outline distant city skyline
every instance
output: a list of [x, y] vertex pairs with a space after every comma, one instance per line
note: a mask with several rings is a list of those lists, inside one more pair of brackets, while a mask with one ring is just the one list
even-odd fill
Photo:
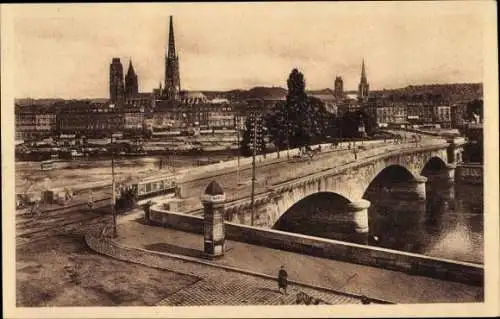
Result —
[[314, 90], [329, 88], [333, 89], [336, 76], [343, 77], [345, 90], [356, 90], [360, 79], [362, 58], [365, 59], [367, 79], [371, 90], [387, 89], [424, 84], [483, 82], [483, 7], [469, 2], [396, 3], [329, 3], [177, 4], [33, 5], [9, 6], [13, 27], [13, 42], [15, 97], [20, 98], [106, 98], [109, 94], [109, 68], [112, 58], [119, 57], [125, 69], [131, 57], [138, 77], [140, 92], [150, 92], [164, 81], [164, 62], [168, 41], [168, 16], [173, 14], [182, 89], [193, 90], [222, 91], [260, 86], [286, 88], [286, 80], [292, 68], [298, 68], [305, 76], [307, 89]]

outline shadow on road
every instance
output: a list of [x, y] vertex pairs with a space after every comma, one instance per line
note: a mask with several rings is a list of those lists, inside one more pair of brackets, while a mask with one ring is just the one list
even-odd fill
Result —
[[170, 253], [187, 256], [199, 258], [203, 257], [203, 251], [195, 249], [184, 247], [174, 245], [165, 243], [154, 243], [156, 244], [145, 245], [144, 248], [148, 250]]

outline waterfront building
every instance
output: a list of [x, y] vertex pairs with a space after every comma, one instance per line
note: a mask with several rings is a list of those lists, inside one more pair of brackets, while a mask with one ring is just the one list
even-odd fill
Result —
[[124, 123], [123, 130], [126, 131], [140, 131], [143, 129], [145, 108], [140, 106], [130, 105], [125, 105], [123, 109], [123, 119]]
[[450, 106], [446, 105], [437, 105], [433, 107], [433, 123], [438, 125], [442, 128], [451, 128], [451, 110]]
[[226, 102], [216, 103], [211, 103], [204, 97], [198, 94], [192, 94], [191, 96], [179, 101], [159, 100], [152, 115], [152, 121], [148, 121], [153, 131], [168, 131], [191, 132], [196, 129], [205, 130], [228, 129], [234, 129], [236, 113], [230, 103]]
[[118, 102], [123, 101], [124, 97], [123, 67], [119, 58], [114, 57], [110, 66], [110, 77], [109, 82], [110, 98], [111, 102], [115, 103]]
[[235, 125], [239, 124], [235, 122], [235, 113], [233, 112], [233, 108], [228, 104], [225, 103], [221, 104], [211, 104], [208, 113], [208, 118], [207, 123], [208, 129], [235, 129]]
[[406, 105], [400, 104], [383, 104], [375, 107], [375, 115], [376, 121], [379, 127], [400, 127], [408, 125], [407, 116], [407, 109]]
[[91, 103], [88, 101], [72, 101], [67, 103], [59, 112], [57, 121], [58, 131], [63, 134], [80, 134], [92, 136], [105, 136], [115, 132], [122, 131], [124, 127], [124, 113], [117, 104], [111, 102], [105, 103]]
[[56, 129], [56, 111], [54, 107], [37, 105], [23, 106], [15, 105], [15, 140], [20, 141], [27, 141], [52, 136]]

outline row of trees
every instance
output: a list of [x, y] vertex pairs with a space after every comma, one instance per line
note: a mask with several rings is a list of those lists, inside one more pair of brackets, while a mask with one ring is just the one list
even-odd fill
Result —
[[[311, 144], [321, 143], [333, 138], [350, 138], [360, 136], [359, 127], [363, 124], [366, 134], [371, 135], [376, 127], [375, 119], [363, 111], [349, 112], [339, 118], [327, 111], [323, 102], [315, 97], [307, 96], [305, 89], [305, 82], [303, 74], [294, 68], [287, 79], [288, 93], [285, 101], [279, 102], [270, 110], [266, 110], [259, 121], [259, 117], [252, 112], [246, 121], [241, 146], [243, 155], [251, 155], [254, 141], [257, 146], [257, 154], [265, 151], [266, 140], [273, 143], [278, 151], [287, 148], [301, 148]], [[254, 123], [257, 127], [257, 137], [253, 139]]]

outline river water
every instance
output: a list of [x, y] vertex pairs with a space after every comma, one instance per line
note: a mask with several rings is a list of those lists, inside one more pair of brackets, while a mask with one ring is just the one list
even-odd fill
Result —
[[435, 182], [426, 184], [427, 194], [425, 201], [396, 201], [388, 199], [372, 201], [372, 206], [369, 210], [369, 224], [370, 228], [368, 240], [368, 244], [392, 249], [422, 254], [436, 257], [482, 264], [484, 256], [483, 217], [483, 185], [458, 183], [451, 184]]
[[456, 183], [434, 180], [426, 183], [426, 200], [402, 198], [381, 187], [371, 187], [364, 196], [371, 204], [368, 210], [369, 233], [355, 233], [349, 220], [344, 220], [346, 199], [332, 193], [317, 193], [306, 198], [292, 206], [280, 219], [274, 228], [281, 230], [366, 245], [382, 247], [395, 250], [416, 253], [441, 258], [483, 264], [483, 185]]

